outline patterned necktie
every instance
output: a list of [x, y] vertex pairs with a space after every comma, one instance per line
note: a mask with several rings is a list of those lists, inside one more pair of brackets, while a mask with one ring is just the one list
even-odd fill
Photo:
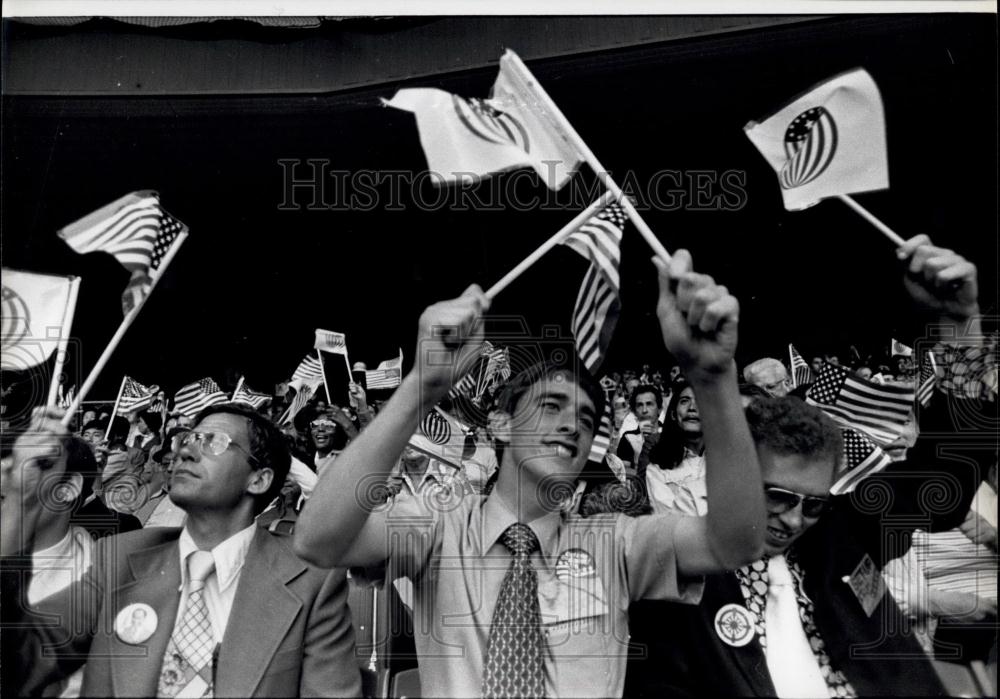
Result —
[[184, 696], [209, 698], [213, 696], [212, 660], [215, 638], [204, 596], [205, 581], [215, 568], [214, 560], [210, 551], [196, 551], [188, 557], [188, 596], [182, 619], [176, 624], [166, 650], [160, 675], [157, 697], [175, 697], [183, 690]]
[[539, 549], [539, 543], [535, 535], [527, 525], [517, 523], [509, 527], [502, 536], [502, 542], [512, 554], [513, 560], [502, 582], [491, 625], [484, 664], [483, 697], [543, 697], [545, 692], [544, 643], [540, 620], [537, 574], [530, 560], [531, 554]]

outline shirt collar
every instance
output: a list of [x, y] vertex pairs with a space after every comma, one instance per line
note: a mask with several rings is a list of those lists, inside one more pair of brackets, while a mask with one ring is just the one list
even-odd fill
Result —
[[[49, 559], [64, 558], [69, 555], [72, 550], [73, 544], [73, 536], [75, 527], [69, 527], [65, 535], [60, 541], [45, 549], [37, 550], [32, 553], [32, 559], [36, 562], [45, 559]], [[33, 563], [36, 567], [38, 563]]]
[[[215, 571], [219, 591], [223, 592], [235, 581], [243, 565], [257, 526], [258, 525], [254, 523], [226, 539], [211, 550], [212, 556], [216, 566]], [[179, 547], [181, 567], [181, 590], [187, 582], [188, 571], [186, 563], [188, 556], [199, 550], [185, 525], [179, 539]]]
[[[483, 535], [482, 550], [487, 551], [498, 541], [503, 533], [512, 525], [519, 522], [520, 518], [507, 505], [505, 501], [494, 492], [486, 501], [481, 510], [481, 515], [483, 519], [482, 531]], [[543, 557], [555, 549], [558, 530], [561, 520], [561, 512], [556, 511], [547, 513], [536, 519], [523, 523], [529, 526], [539, 540], [540, 550]]]

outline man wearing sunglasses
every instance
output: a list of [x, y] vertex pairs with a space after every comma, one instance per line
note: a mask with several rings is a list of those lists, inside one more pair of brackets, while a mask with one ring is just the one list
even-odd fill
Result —
[[996, 425], [995, 404], [987, 403], [986, 390], [974, 390], [995, 360], [984, 345], [980, 327], [975, 266], [951, 251], [933, 246], [925, 235], [907, 241], [898, 251], [907, 291], [940, 342], [933, 348], [940, 372], [937, 394], [921, 417], [924, 433], [906, 459], [862, 480], [852, 493], [829, 496], [844, 449], [840, 428], [823, 412], [792, 397], [754, 398], [746, 412], [760, 464], [767, 510], [764, 558], [746, 567], [708, 577], [699, 607], [642, 603], [631, 611], [633, 641], [648, 646], [648, 660], [630, 663], [627, 693], [633, 696], [767, 696], [790, 697], [945, 695], [945, 689], [882, 580], [881, 568], [908, 548], [913, 529], [947, 530], [961, 523], [975, 492], [995, 457], [995, 434], [983, 433], [982, 425]]
[[[358, 696], [361, 690], [349, 613], [346, 608], [347, 586], [344, 570], [324, 570], [308, 565], [294, 555], [290, 540], [256, 524], [255, 518], [280, 491], [289, 470], [289, 454], [281, 433], [265, 417], [246, 407], [224, 404], [205, 409], [192, 429], [176, 435], [169, 498], [188, 515], [183, 528], [155, 527], [99, 541], [89, 573], [78, 584], [32, 608], [21, 607], [23, 560], [9, 557], [31, 548], [48, 474], [63, 469], [66, 433], [59, 421], [60, 411], [49, 409], [38, 415], [33, 429], [15, 444], [13, 465], [5, 475], [3, 519], [4, 621], [17, 627], [4, 627], [5, 692], [30, 694], [87, 661], [82, 690], [83, 696]], [[19, 685], [7, 685], [7, 671], [13, 666], [21, 676]], [[11, 665], [8, 648], [15, 648], [18, 656]], [[68, 621], [64, 628], [52, 619]]]

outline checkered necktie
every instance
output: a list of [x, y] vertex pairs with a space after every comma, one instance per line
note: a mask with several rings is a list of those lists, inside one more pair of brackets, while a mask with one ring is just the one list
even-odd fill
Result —
[[188, 557], [188, 596], [182, 619], [176, 624], [165, 653], [157, 693], [157, 697], [174, 697], [178, 696], [211, 698], [213, 694], [212, 661], [215, 639], [204, 596], [205, 581], [216, 567], [211, 552], [198, 550]]
[[539, 549], [539, 543], [535, 535], [527, 525], [517, 523], [509, 527], [502, 536], [502, 542], [514, 557], [503, 580], [493, 616], [485, 657], [483, 685], [483, 697], [543, 697], [545, 692], [544, 659], [544, 642], [540, 621], [537, 574], [530, 560], [531, 554]]

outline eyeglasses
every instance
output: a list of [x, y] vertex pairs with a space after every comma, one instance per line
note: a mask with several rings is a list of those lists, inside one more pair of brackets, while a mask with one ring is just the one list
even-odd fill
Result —
[[319, 419], [311, 422], [310, 426], [313, 430], [322, 429], [332, 430], [336, 427], [336, 423], [331, 420], [327, 419]]
[[826, 510], [830, 503], [829, 498], [802, 495], [798, 493], [773, 486], [765, 486], [765, 492], [768, 510], [774, 514], [782, 514], [796, 508], [801, 501], [803, 516], [811, 518], [819, 517]]
[[222, 432], [199, 432], [191, 430], [175, 436], [172, 451], [176, 453], [180, 448], [194, 443], [198, 445], [199, 450], [202, 455], [220, 456], [231, 446], [235, 447], [246, 455], [248, 459], [255, 463], [259, 463], [257, 459], [244, 448], [234, 441], [230, 435]]

